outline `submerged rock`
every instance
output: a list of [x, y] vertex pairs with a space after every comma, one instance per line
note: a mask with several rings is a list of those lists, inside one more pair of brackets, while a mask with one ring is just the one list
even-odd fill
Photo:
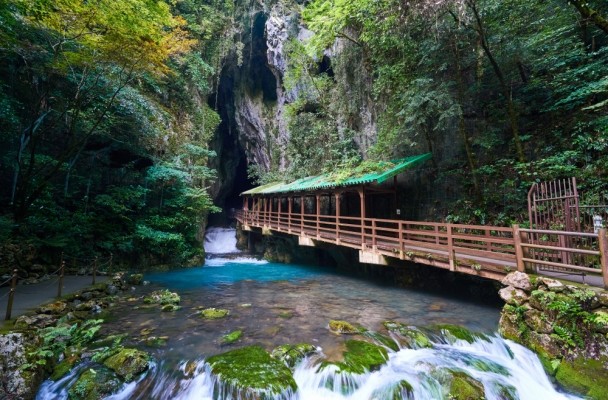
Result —
[[231, 344], [235, 342], [241, 338], [244, 331], [240, 330], [236, 330], [236, 331], [231, 332], [223, 336], [222, 337], [220, 343], [223, 344]]
[[150, 359], [147, 353], [134, 349], [128, 348], [124, 348], [108, 358], [102, 363], [107, 367], [113, 371], [124, 380], [128, 382], [132, 381], [136, 376], [146, 371], [149, 367], [149, 363]]
[[200, 314], [203, 318], [208, 319], [220, 319], [225, 317], [229, 315], [230, 314], [229, 310], [223, 309], [212, 308], [209, 308], [202, 310]]
[[296, 392], [297, 386], [290, 370], [280, 361], [273, 358], [261, 346], [249, 346], [210, 357], [207, 361], [213, 374], [217, 375], [221, 382], [228, 385], [236, 392], [234, 397], [238, 397], [239, 392], [245, 398], [266, 398], [258, 395], [276, 395], [288, 392]]
[[179, 310], [181, 307], [175, 304], [166, 304], [161, 307], [161, 311], [166, 312], [171, 312]]
[[340, 320], [329, 320], [329, 329], [332, 333], [341, 334], [356, 334], [365, 330], [356, 327], [348, 322]]
[[374, 390], [371, 397], [373, 399], [399, 400], [412, 398], [413, 389], [410, 383], [405, 380], [401, 380], [394, 384], [390, 385]]
[[149, 304], [161, 304], [159, 305], [175, 304], [175, 305], [179, 304], [181, 300], [179, 295], [175, 292], [171, 292], [166, 289], [164, 290], [154, 291], [144, 298], [144, 303]]
[[292, 368], [307, 356], [318, 352], [318, 349], [313, 345], [305, 343], [299, 343], [301, 344], [289, 345], [282, 345], [277, 347], [272, 350], [271, 356], [276, 359], [281, 361], [291, 368]]

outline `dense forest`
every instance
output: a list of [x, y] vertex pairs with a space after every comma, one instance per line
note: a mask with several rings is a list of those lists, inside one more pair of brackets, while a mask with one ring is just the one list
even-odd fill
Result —
[[[218, 138], [234, 125], [234, 106], [222, 105], [221, 82], [235, 69], [252, 81], [261, 80], [254, 38], [261, 14], [263, 39], [269, 42], [269, 15], [289, 16], [280, 57], [284, 61], [265, 104], [281, 113], [267, 116], [270, 128], [259, 134], [266, 140], [258, 146], [247, 146], [245, 132], [238, 133], [252, 179], [258, 182], [296, 178], [339, 168], [352, 168], [368, 160], [387, 160], [428, 151], [435, 155], [427, 173], [442, 191], [448, 183], [461, 189], [442, 204], [436, 219], [504, 224], [522, 219], [526, 191], [532, 182], [576, 175], [588, 203], [606, 204], [608, 178], [608, 4], [600, 0], [581, 1], [455, 0], [403, 2], [394, 0], [235, 1], [193, 0], [161, 1], [137, 0], [0, 0], [0, 233], [1, 266], [26, 268], [33, 262], [56, 263], [62, 252], [78, 257], [112, 253], [119, 262], [130, 265], [194, 263], [200, 261], [202, 235], [208, 214], [214, 211], [212, 184], [221, 186], [227, 177], [216, 174]], [[251, 156], [259, 150], [265, 157]]]

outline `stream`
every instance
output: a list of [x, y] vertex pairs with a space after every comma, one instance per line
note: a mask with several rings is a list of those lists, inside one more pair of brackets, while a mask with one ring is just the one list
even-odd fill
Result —
[[[396, 287], [386, 282], [357, 278], [331, 268], [316, 266], [276, 264], [240, 255], [234, 245], [234, 230], [211, 230], [213, 238], [205, 247], [215, 250], [203, 268], [192, 268], [145, 275], [150, 285], [138, 288], [127, 298], [118, 303], [101, 331], [102, 335], [127, 334], [129, 344], [150, 352], [156, 361], [150, 370], [135, 382], [126, 385], [109, 399], [235, 399], [233, 391], [226, 390], [205, 361], [206, 357], [249, 345], [259, 345], [268, 350], [283, 344], [309, 343], [320, 348], [321, 354], [307, 357], [295, 367], [294, 376], [298, 390], [268, 398], [291, 400], [376, 399], [394, 400], [393, 387], [405, 379], [412, 386], [410, 394], [398, 398], [425, 399], [448, 399], [436, 371], [445, 368], [464, 372], [482, 383], [486, 400], [527, 399], [571, 399], [578, 398], [556, 391], [535, 354], [519, 345], [501, 338], [496, 333], [500, 310], [497, 306], [486, 305], [444, 295]], [[470, 343], [464, 340], [450, 340], [440, 333], [431, 336], [432, 348], [388, 350], [388, 362], [378, 370], [362, 374], [340, 373], [334, 367], [318, 368], [322, 360], [340, 361], [347, 335], [335, 335], [328, 331], [329, 320], [344, 320], [372, 331], [383, 332], [383, 321], [391, 320], [418, 327], [428, 327], [439, 324], [457, 325], [488, 335], [486, 340], [478, 339]], [[174, 312], [163, 312], [142, 306], [141, 296], [161, 287], [180, 293], [182, 309]], [[40, 389], [37, 399], [67, 399], [67, 389], [88, 366], [82, 363], [58, 382], [47, 380]], [[198, 317], [199, 309], [213, 307], [231, 310], [227, 318], [209, 321]], [[244, 332], [238, 343], [222, 345], [221, 336], [238, 329]], [[166, 337], [166, 346], [149, 346], [145, 339], [152, 335]], [[220, 254], [238, 254], [234, 259]], [[510, 394], [505, 398], [505, 387]]]

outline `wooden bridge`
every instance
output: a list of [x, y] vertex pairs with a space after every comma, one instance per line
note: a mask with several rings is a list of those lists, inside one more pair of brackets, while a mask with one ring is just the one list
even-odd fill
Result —
[[[404, 260], [500, 281], [508, 273], [516, 270], [580, 281], [597, 286], [608, 288], [608, 242], [606, 229], [601, 229], [596, 233], [521, 228], [517, 225], [505, 227], [400, 220], [397, 208], [397, 174], [428, 157], [424, 155], [401, 160], [380, 172], [347, 179], [339, 183], [333, 182], [328, 174], [307, 178], [287, 184], [276, 183], [258, 187], [243, 193], [243, 209], [235, 212], [235, 216], [245, 231], [259, 230], [266, 235], [278, 232], [296, 236], [301, 246], [315, 246], [320, 243], [327, 243], [359, 250], [359, 262], [386, 265], [397, 260]], [[383, 195], [384, 201], [373, 200], [377, 195]], [[389, 178], [393, 178], [392, 187], [385, 185]]]
[[524, 229], [518, 226], [504, 227], [380, 219], [353, 217], [339, 217], [315, 214], [239, 210], [234, 215], [246, 231], [258, 228], [265, 234], [270, 234], [274, 231], [298, 236], [299, 244], [305, 246], [315, 246], [318, 241], [358, 249], [360, 262], [373, 264], [388, 265], [391, 258], [399, 259], [496, 280], [500, 280], [508, 273], [516, 270], [541, 274], [570, 276], [575, 275], [588, 276], [587, 283], [608, 288], [608, 243], [605, 229], [600, 230], [599, 234], [574, 232]]

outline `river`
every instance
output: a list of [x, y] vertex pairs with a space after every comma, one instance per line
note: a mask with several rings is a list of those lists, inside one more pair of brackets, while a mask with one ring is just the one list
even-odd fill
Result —
[[[192, 268], [145, 275], [151, 283], [117, 305], [108, 323], [104, 324], [102, 334], [127, 333], [130, 343], [150, 351], [156, 361], [150, 371], [137, 382], [127, 385], [110, 399], [230, 399], [204, 361], [206, 357], [236, 348], [256, 344], [270, 350], [279, 345], [305, 342], [319, 347], [323, 354], [307, 358], [295, 368], [294, 377], [299, 390], [276, 397], [285, 400], [392, 399], [385, 389], [403, 380], [412, 384], [411, 399], [448, 399], [440, 379], [432, 371], [443, 368], [463, 371], [483, 384], [487, 400], [505, 399], [505, 388], [509, 388], [511, 398], [525, 400], [576, 398], [558, 392], [552, 385], [536, 356], [528, 350], [496, 335], [500, 308], [445, 295], [395, 287], [389, 283], [353, 277], [330, 268], [315, 266], [276, 264], [239, 255], [233, 243], [234, 231], [215, 229], [205, 247], [215, 252], [202, 268]], [[340, 360], [347, 336], [329, 333], [329, 320], [345, 320], [373, 331], [382, 331], [384, 321], [391, 320], [418, 327], [429, 327], [439, 324], [453, 324], [487, 334], [487, 340], [479, 339], [471, 343], [461, 340], [449, 340], [440, 333], [432, 336], [433, 348], [389, 350], [389, 361], [379, 370], [362, 374], [339, 374], [332, 368], [318, 369], [321, 360]], [[157, 309], [141, 307], [139, 300], [145, 293], [162, 287], [180, 293], [182, 308], [176, 312], [159, 313]], [[87, 365], [82, 365], [59, 382], [46, 381], [37, 398], [68, 398], [66, 389]], [[213, 307], [231, 310], [227, 318], [210, 321], [199, 318], [199, 309]], [[221, 345], [220, 337], [235, 330], [243, 330], [241, 341], [231, 345]], [[145, 338], [151, 335], [167, 337], [167, 345], [158, 348], [146, 346]], [[196, 363], [197, 367], [193, 377], [185, 372], [187, 363]], [[480, 363], [496, 368], [479, 368]]]

